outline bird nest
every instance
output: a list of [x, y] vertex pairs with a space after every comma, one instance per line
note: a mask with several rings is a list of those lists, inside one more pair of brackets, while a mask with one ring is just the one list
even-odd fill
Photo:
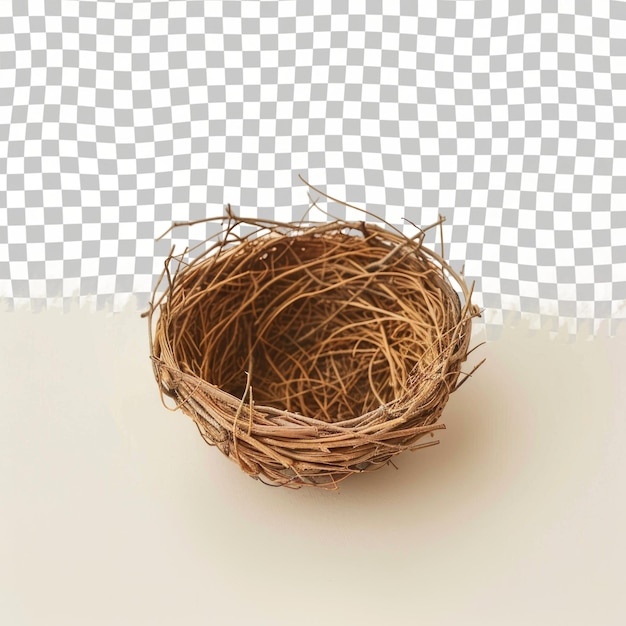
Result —
[[468, 354], [472, 318], [480, 315], [464, 279], [438, 254], [422, 245], [427, 228], [411, 239], [394, 227], [340, 220], [324, 223], [281, 223], [238, 218], [229, 209], [221, 235], [206, 243], [204, 252], [189, 261], [189, 249], [182, 256], [171, 253], [165, 265], [166, 286], [158, 298], [158, 284], [148, 310], [152, 362], [161, 393], [173, 400], [175, 406], [193, 419], [204, 439], [234, 461], [248, 474], [272, 485], [334, 487], [347, 476], [385, 466], [397, 453], [438, 443], [426, 435], [446, 427], [438, 421], [450, 394], [474, 371], [461, 376], [461, 366]]

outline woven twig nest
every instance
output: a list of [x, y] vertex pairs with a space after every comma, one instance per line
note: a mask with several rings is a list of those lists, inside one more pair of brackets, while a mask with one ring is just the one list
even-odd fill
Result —
[[[274, 485], [335, 487], [339, 481], [352, 474], [381, 467], [398, 453], [437, 443], [428, 434], [445, 426], [437, 422], [450, 395], [470, 374], [460, 380], [461, 366], [468, 354], [472, 318], [480, 314], [463, 279], [438, 254], [423, 245], [424, 231], [410, 240], [398, 230], [360, 222], [337, 221], [313, 224], [286, 224], [238, 218], [229, 211], [225, 231], [201, 254], [188, 263], [183, 255], [169, 257], [166, 263], [167, 286], [158, 299], [154, 294], [150, 307], [151, 353], [156, 378], [162, 392], [174, 400], [176, 406], [193, 419], [204, 439], [240, 465], [247, 474]], [[244, 237], [236, 234], [243, 224], [256, 230]]]

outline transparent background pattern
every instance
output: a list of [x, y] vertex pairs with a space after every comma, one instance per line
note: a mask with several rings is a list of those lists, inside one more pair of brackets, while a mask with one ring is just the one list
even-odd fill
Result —
[[[174, 221], [221, 215], [227, 202], [241, 215], [291, 221], [302, 216], [310, 200], [298, 174], [321, 190], [364, 208], [409, 232], [444, 215], [445, 254], [457, 268], [464, 265], [488, 324], [499, 325], [505, 312], [576, 331], [583, 322], [597, 331], [605, 320], [612, 333], [626, 312], [626, 1], [364, 0], [122, 1], [0, 0], [0, 295], [11, 308], [65, 306], [75, 297], [118, 310], [134, 295], [143, 307], [173, 243], [194, 245], [213, 232], [204, 225], [182, 228], [158, 242], [154, 240]], [[363, 218], [358, 212], [323, 200], [320, 207], [339, 217]], [[440, 245], [433, 230], [426, 243]], [[312, 217], [331, 219], [316, 210]]]

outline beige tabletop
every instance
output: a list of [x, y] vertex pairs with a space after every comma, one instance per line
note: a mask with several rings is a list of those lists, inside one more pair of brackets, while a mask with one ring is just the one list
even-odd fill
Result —
[[69, 313], [0, 313], [2, 415], [0, 426], [0, 624], [15, 626], [232, 624], [271, 625], [365, 624], [492, 625], [620, 625], [626, 623], [624, 599], [626, 540], [626, 338], [578, 338], [575, 342], [511, 327], [479, 350], [488, 362], [449, 400], [438, 445], [396, 458], [396, 466], [345, 480], [338, 493], [307, 489], [297, 491], [263, 486], [203, 442], [192, 422], [180, 412], [169, 412], [161, 405], [149, 362], [145, 322], [135, 313], [111, 314], [76, 311]]

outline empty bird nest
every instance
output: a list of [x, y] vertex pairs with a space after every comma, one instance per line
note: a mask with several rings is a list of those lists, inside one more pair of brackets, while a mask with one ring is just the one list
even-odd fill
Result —
[[450, 394], [473, 372], [461, 375], [461, 366], [468, 354], [472, 318], [480, 314], [462, 275], [454, 271], [443, 257], [423, 245], [426, 228], [411, 238], [390, 225], [347, 221], [282, 223], [236, 217], [229, 207], [221, 234], [204, 243], [204, 251], [190, 260], [189, 250], [166, 259], [162, 290], [158, 284], [148, 310], [152, 362], [161, 393], [175, 401], [173, 405], [192, 418], [206, 442], [219, 448], [248, 474], [270, 484], [293, 486], [312, 485], [332, 488], [349, 475], [382, 467], [396, 454], [437, 443], [427, 435], [445, 426], [438, 421]]

